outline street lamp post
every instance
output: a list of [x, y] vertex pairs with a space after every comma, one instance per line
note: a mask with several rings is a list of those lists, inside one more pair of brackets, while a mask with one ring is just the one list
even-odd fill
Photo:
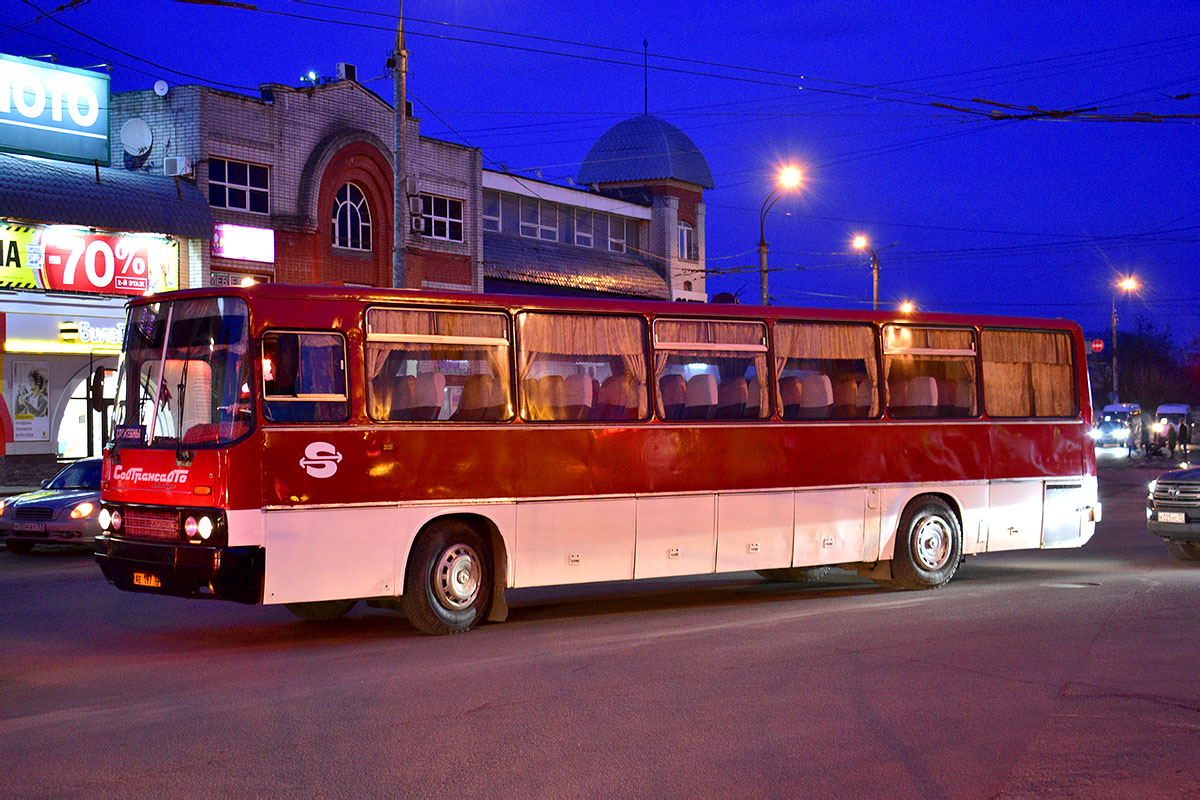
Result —
[[802, 177], [800, 170], [793, 166], [788, 166], [781, 169], [777, 177], [777, 184], [767, 196], [763, 203], [760, 215], [760, 240], [758, 245], [761, 289], [761, 304], [766, 307], [769, 303], [767, 259], [768, 246], [765, 238], [765, 221], [767, 214], [771, 208], [780, 198], [784, 190], [793, 189], [800, 184]]
[[877, 252], [869, 246], [869, 241], [865, 235], [856, 235], [852, 243], [853, 247], [860, 250], [865, 250], [869, 253], [871, 257], [873, 281], [873, 309], [878, 311], [879, 285], [879, 262]]
[[[1118, 385], [1117, 331], [1117, 323], [1118, 319], [1116, 307], [1117, 293], [1114, 290], [1112, 302], [1112, 380], [1113, 402], [1119, 402]], [[1116, 284], [1116, 288], [1128, 293], [1137, 289], [1139, 285], [1134, 277], [1126, 277]]]

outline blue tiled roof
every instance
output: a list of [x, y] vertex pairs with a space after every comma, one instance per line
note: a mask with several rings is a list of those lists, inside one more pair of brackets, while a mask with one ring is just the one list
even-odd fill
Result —
[[714, 188], [713, 177], [707, 161], [692, 140], [677, 127], [654, 116], [643, 114], [626, 120], [612, 127], [599, 138], [589, 151], [579, 171], [576, 182], [581, 185], [664, 179], [674, 179], [707, 188]]
[[483, 273], [485, 277], [606, 293], [619, 296], [661, 299], [669, 299], [670, 295], [665, 279], [648, 264], [632, 254], [623, 254], [559, 243], [553, 243], [494, 232], [483, 232]]
[[206, 199], [193, 182], [122, 169], [99, 167], [100, 183], [96, 179], [96, 168], [92, 165], [66, 162], [0, 153], [0, 216], [31, 222], [83, 225], [112, 230], [163, 234], [205, 239], [212, 238], [213, 219]]

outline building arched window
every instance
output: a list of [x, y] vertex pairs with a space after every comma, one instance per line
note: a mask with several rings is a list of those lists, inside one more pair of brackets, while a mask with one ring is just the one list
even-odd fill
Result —
[[677, 226], [678, 230], [679, 249], [678, 250], [679, 258], [689, 260], [698, 260], [698, 253], [696, 245], [695, 232], [693, 226], [686, 222], [680, 221]]
[[357, 250], [372, 250], [371, 234], [371, 214], [366, 198], [360, 187], [353, 183], [346, 183], [338, 191], [335, 197], [332, 219], [332, 242], [335, 247]]

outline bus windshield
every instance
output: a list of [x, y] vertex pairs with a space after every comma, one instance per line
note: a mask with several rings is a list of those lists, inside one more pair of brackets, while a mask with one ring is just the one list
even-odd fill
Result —
[[250, 432], [253, 422], [248, 353], [248, 309], [243, 299], [226, 297], [210, 297], [134, 305], [127, 325], [114, 420], [114, 441], [117, 446], [169, 447], [229, 444]]

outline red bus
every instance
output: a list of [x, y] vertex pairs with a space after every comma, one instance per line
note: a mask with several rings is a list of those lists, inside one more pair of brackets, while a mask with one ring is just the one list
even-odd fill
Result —
[[505, 589], [749, 570], [777, 579], [801, 579], [813, 567], [839, 564], [887, 586], [918, 590], [945, 585], [966, 555], [1020, 548], [1078, 547], [1090, 539], [1100, 516], [1083, 336], [1069, 321], [629, 301], [461, 295], [270, 285], [190, 290], [138, 299], [130, 304], [113, 432], [104, 460], [102, 526], [95, 554], [108, 581], [125, 590], [286, 606], [301, 618], [336, 619], [359, 601], [403, 611], [420, 631], [449, 634], [506, 617]]

